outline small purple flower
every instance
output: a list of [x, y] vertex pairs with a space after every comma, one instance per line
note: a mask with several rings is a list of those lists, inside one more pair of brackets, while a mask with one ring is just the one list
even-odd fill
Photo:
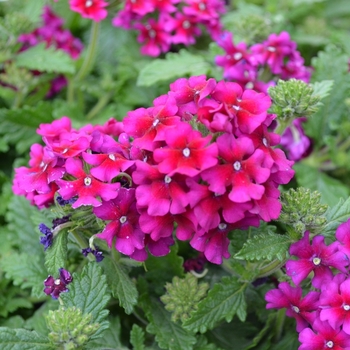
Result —
[[61, 217], [63, 218], [57, 218], [53, 220], [52, 221], [52, 225], [53, 223], [52, 229], [54, 229], [58, 226], [67, 222], [70, 220], [70, 215], [66, 216]]
[[60, 267], [59, 272], [59, 278], [55, 279], [53, 276], [49, 275], [47, 279], [44, 282], [44, 293], [48, 295], [51, 295], [53, 299], [57, 299], [62, 292], [67, 292], [68, 290], [67, 285], [72, 282], [73, 279], [70, 273], [66, 270]]
[[78, 199], [74, 197], [68, 200], [64, 200], [61, 196], [57, 196], [56, 201], [57, 199], [57, 203], [61, 206], [70, 205], [68, 204], [72, 204]]
[[85, 257], [90, 253], [94, 255], [96, 259], [96, 262], [100, 262], [104, 259], [103, 252], [98, 250], [100, 249], [96, 246], [96, 249], [93, 249], [89, 247], [87, 248], [82, 249], [82, 253]]
[[53, 234], [51, 230], [43, 223], [41, 223], [40, 225], [39, 223], [39, 228], [40, 232], [45, 236], [41, 237], [40, 238], [40, 243], [44, 245], [44, 248], [45, 250], [51, 246], [53, 241]]

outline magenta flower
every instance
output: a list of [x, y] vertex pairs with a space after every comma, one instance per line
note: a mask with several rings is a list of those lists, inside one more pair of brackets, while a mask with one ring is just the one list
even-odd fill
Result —
[[170, 212], [172, 214], [178, 214], [186, 211], [185, 207], [188, 205], [189, 201], [187, 194], [188, 189], [185, 183], [185, 179], [183, 176], [179, 175], [170, 176], [160, 173], [157, 166], [153, 166], [141, 161], [136, 161], [136, 169], [133, 173], [133, 181], [137, 184], [136, 193], [137, 204], [138, 208], [147, 208], [147, 213], [152, 216], [161, 216]]
[[339, 225], [336, 231], [335, 235], [336, 239], [342, 244], [339, 246], [339, 250], [345, 253], [348, 257], [350, 260], [350, 219], [347, 220], [347, 221]]
[[[350, 279], [342, 280], [342, 278], [339, 279], [333, 279], [333, 281], [327, 283], [322, 286], [322, 290], [320, 298], [320, 308], [321, 306], [320, 319], [322, 321], [328, 321], [333, 329], [337, 329], [342, 326], [343, 331], [350, 336]], [[341, 277], [345, 277], [343, 274]]]
[[53, 299], [57, 299], [60, 295], [63, 292], [67, 292], [68, 290], [67, 285], [72, 282], [73, 279], [70, 273], [66, 270], [60, 267], [59, 271], [59, 275], [60, 277], [56, 279], [53, 276], [49, 275], [48, 277], [44, 282], [44, 293], [48, 295], [51, 295]]
[[303, 297], [302, 294], [302, 289], [299, 287], [291, 287], [286, 281], [278, 284], [278, 289], [274, 289], [267, 292], [265, 296], [267, 303], [266, 308], [269, 309], [274, 308], [279, 309], [286, 308], [286, 314], [288, 317], [292, 317], [296, 319], [296, 328], [297, 332], [301, 332], [305, 328], [312, 324], [316, 316], [316, 311], [319, 305], [319, 292], [312, 291]]
[[262, 184], [270, 177], [270, 169], [262, 167], [264, 156], [263, 152], [259, 149], [255, 150], [253, 143], [249, 138], [243, 136], [236, 139], [233, 135], [227, 134], [223, 134], [217, 139], [217, 143], [219, 151], [219, 157], [223, 160], [224, 164], [219, 164], [202, 172], [201, 177], [209, 183], [209, 189], [219, 195], [223, 194], [227, 191], [227, 187], [230, 187], [229, 198], [232, 202], [241, 203], [247, 202], [253, 199], [260, 199], [264, 193], [265, 189]]
[[166, 143], [168, 147], [159, 148], [154, 151], [154, 159], [158, 164], [159, 171], [164, 174], [166, 174], [170, 177], [177, 173], [193, 177], [197, 175], [202, 171], [216, 165], [218, 161], [217, 156], [218, 155], [217, 146], [215, 143], [208, 145], [211, 139], [211, 136], [203, 137], [200, 132], [193, 130], [191, 126], [186, 123], [182, 123], [175, 129], [166, 130]]
[[348, 334], [347, 334], [339, 328], [338, 329], [334, 329], [330, 326], [328, 322], [316, 319], [312, 326], [312, 329], [306, 328], [301, 331], [299, 335], [299, 340], [302, 344], [299, 346], [298, 350], [330, 350], [328, 349], [337, 350], [350, 350], [350, 338]]
[[286, 264], [286, 269], [287, 275], [291, 277], [294, 283], [298, 286], [311, 272], [315, 272], [312, 281], [312, 285], [317, 288], [321, 288], [324, 283], [331, 280], [333, 276], [331, 269], [332, 266], [342, 272], [346, 272], [346, 266], [349, 264], [345, 254], [338, 250], [339, 243], [335, 242], [328, 246], [325, 245], [323, 236], [318, 235], [314, 237], [311, 245], [309, 239], [309, 231], [306, 231], [302, 239], [292, 244], [290, 248], [290, 254], [299, 258], [299, 260], [289, 260]]
[[135, 249], [144, 249], [144, 240], [145, 234], [141, 229], [139, 225], [139, 215], [136, 209], [135, 193], [135, 189], [130, 189], [120, 188], [118, 195], [118, 197], [108, 201], [103, 201], [102, 205], [93, 209], [94, 214], [100, 219], [110, 221], [103, 230], [103, 232], [96, 235], [97, 237], [106, 241], [109, 247], [111, 247], [115, 238], [115, 249], [126, 255], [130, 255], [134, 253]]
[[102, 0], [69, 0], [70, 9], [73, 11], [80, 13], [82, 17], [91, 19], [97, 22], [98, 22], [106, 18], [108, 14], [108, 11], [104, 8], [108, 6], [108, 3]]
[[56, 183], [60, 188], [58, 191], [64, 200], [68, 200], [74, 197], [78, 197], [77, 201], [72, 204], [72, 208], [77, 208], [83, 205], [91, 205], [95, 207], [100, 206], [101, 202], [100, 198], [105, 201], [116, 198], [118, 195], [118, 190], [120, 187], [120, 183], [116, 183], [110, 184], [101, 182], [92, 176], [85, 173], [81, 159], [68, 158], [65, 165], [67, 173], [74, 176], [77, 179], [72, 181], [64, 180], [57, 180]]

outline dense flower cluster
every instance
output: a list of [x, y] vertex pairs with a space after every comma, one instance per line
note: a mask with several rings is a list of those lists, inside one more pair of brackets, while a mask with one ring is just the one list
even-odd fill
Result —
[[124, 7], [116, 16], [112, 21], [113, 25], [127, 29], [132, 29], [137, 30], [139, 34], [137, 40], [142, 44], [141, 53], [146, 55], [157, 56], [162, 53], [168, 52], [172, 44], [193, 45], [196, 41], [196, 37], [202, 34], [201, 27], [204, 27], [205, 31], [209, 33], [214, 40], [222, 33], [222, 27], [219, 16], [225, 12], [225, 4], [223, 0], [165, 0], [161, 1], [153, 0], [127, 0]]
[[65, 200], [75, 199], [71, 208], [76, 209], [82, 206], [92, 206], [94, 215], [107, 223], [104, 230], [96, 235], [120, 252], [140, 261], [147, 259], [147, 251], [156, 256], [166, 255], [174, 242], [173, 231], [175, 226], [177, 240], [189, 240], [192, 247], [201, 252], [212, 263], [221, 264], [222, 257], [229, 258], [227, 234], [234, 229], [259, 225], [260, 220], [269, 221], [278, 217], [281, 209], [278, 185], [288, 183], [293, 176], [292, 163], [279, 148], [273, 148], [280, 142], [280, 136], [267, 130], [275, 116], [267, 114], [271, 102], [268, 95], [250, 90], [243, 90], [239, 84], [208, 79], [204, 76], [195, 76], [188, 79], [182, 78], [171, 84], [169, 93], [154, 99], [152, 107], [138, 109], [128, 112], [122, 123], [112, 119], [102, 126], [87, 125], [79, 130], [72, 129], [70, 120], [66, 117], [49, 124], [41, 124], [37, 132], [42, 136], [45, 146], [34, 144], [31, 148], [29, 166], [17, 168], [13, 187], [14, 193], [26, 196], [31, 202], [41, 208], [52, 204], [56, 191]]
[[[53, 47], [59, 50], [65, 51], [67, 53], [74, 59], [78, 59], [83, 48], [83, 45], [79, 39], [74, 37], [69, 30], [63, 29], [64, 20], [56, 15], [49, 6], [44, 6], [43, 10], [42, 19], [43, 24], [30, 33], [22, 34], [19, 36], [18, 40], [22, 45], [20, 50], [23, 51], [40, 43], [45, 43], [47, 47]], [[67, 83], [67, 82], [64, 76], [60, 75], [51, 82], [51, 88], [48, 95], [50, 97], [60, 91]]]
[[[267, 308], [287, 308], [286, 315], [296, 319], [296, 329], [299, 334], [300, 350], [339, 349], [350, 350], [350, 287], [349, 270], [350, 248], [350, 219], [338, 227], [335, 234], [336, 241], [329, 245], [325, 244], [323, 235], [316, 235], [310, 243], [308, 230], [301, 240], [291, 245], [290, 254], [299, 260], [289, 260], [286, 264], [286, 272], [296, 286], [292, 287], [288, 282], [279, 283], [278, 289], [271, 290], [266, 294]], [[311, 285], [316, 289], [303, 296], [302, 282], [311, 276]]]

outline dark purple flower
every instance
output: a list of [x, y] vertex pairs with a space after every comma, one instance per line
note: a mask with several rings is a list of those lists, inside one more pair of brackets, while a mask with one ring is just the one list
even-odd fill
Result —
[[52, 229], [54, 229], [58, 226], [67, 222], [70, 221], [70, 215], [66, 215], [68, 216], [64, 216], [61, 218], [57, 218], [52, 220], [52, 225], [53, 223]]
[[59, 272], [59, 278], [55, 279], [53, 276], [49, 275], [47, 279], [44, 282], [44, 293], [48, 295], [51, 295], [53, 299], [57, 299], [62, 292], [67, 292], [68, 290], [67, 285], [72, 282], [73, 279], [70, 273], [66, 270], [60, 267]]
[[44, 245], [44, 248], [45, 250], [51, 246], [53, 241], [53, 234], [49, 227], [47, 227], [44, 223], [40, 223], [42, 224], [39, 224], [39, 231], [45, 236], [40, 237], [40, 243]]
[[85, 257], [90, 253], [94, 255], [96, 259], [96, 262], [100, 262], [104, 259], [103, 252], [99, 250], [97, 246], [96, 245], [95, 249], [90, 248], [90, 247], [82, 249], [82, 253]]
[[60, 206], [64, 206], [70, 204], [72, 204], [78, 199], [74, 197], [68, 200], [64, 200], [61, 196], [57, 196], [57, 199], [56, 197], [57, 202]]

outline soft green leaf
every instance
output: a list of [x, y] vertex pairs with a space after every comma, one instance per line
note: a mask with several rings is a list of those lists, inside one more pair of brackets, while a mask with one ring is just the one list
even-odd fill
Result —
[[334, 81], [332, 80], [325, 80], [321, 81], [317, 81], [311, 85], [313, 89], [313, 96], [319, 96], [321, 100], [329, 95], [333, 87], [334, 83]]
[[328, 209], [326, 213], [327, 222], [323, 231], [322, 232], [323, 235], [327, 236], [331, 236], [333, 237], [338, 226], [342, 223], [346, 221], [350, 218], [350, 197], [346, 199], [347, 200], [341, 199], [334, 207], [328, 208]]
[[9, 110], [5, 109], [0, 109], [0, 134], [3, 139], [2, 141], [10, 145], [15, 145], [17, 152], [22, 153], [27, 153], [32, 144], [40, 142], [41, 138], [40, 136], [36, 134], [36, 130], [41, 123], [48, 123], [52, 122], [52, 104], [48, 102], [40, 102], [33, 106], [27, 106], [27, 105], [20, 109]]
[[124, 266], [107, 256], [106, 256], [101, 263], [107, 278], [108, 285], [110, 286], [113, 297], [118, 298], [120, 305], [124, 308], [126, 313], [129, 314], [133, 311], [133, 307], [137, 304], [138, 293], [135, 284], [131, 280]]
[[92, 323], [100, 323], [100, 327], [96, 334], [92, 337], [95, 338], [101, 336], [102, 331], [108, 328], [108, 322], [106, 319], [108, 312], [105, 308], [110, 298], [107, 289], [106, 276], [102, 274], [102, 269], [94, 262], [85, 266], [81, 274], [73, 273], [73, 281], [68, 285], [69, 291], [60, 295], [64, 307], [71, 307], [75, 306], [82, 310], [83, 314], [92, 313]]
[[286, 256], [288, 250], [291, 243], [293, 243], [289, 236], [277, 234], [270, 231], [269, 232], [256, 235], [252, 238], [247, 240], [240, 251], [234, 257], [239, 259], [254, 260], [260, 260], [265, 259], [272, 260], [276, 258], [282, 261]]
[[47, 273], [43, 265], [43, 262], [40, 256], [34, 255], [30, 255], [25, 253], [19, 254], [11, 251], [10, 255], [0, 260], [0, 266], [4, 271], [6, 277], [13, 280], [14, 285], [22, 286], [20, 288], [32, 288], [32, 295], [39, 298], [43, 296], [42, 290], [44, 289], [43, 282], [47, 277]]
[[133, 347], [134, 350], [144, 350], [145, 348], [144, 344], [145, 336], [143, 329], [136, 324], [134, 324], [131, 330], [130, 337], [130, 342]]
[[0, 327], [0, 346], [1, 350], [54, 350], [54, 348], [49, 342], [48, 338], [37, 334], [36, 332], [30, 331], [23, 329], [13, 329], [2, 327]]
[[75, 70], [75, 64], [73, 59], [69, 55], [69, 54], [62, 50], [57, 50], [53, 47], [46, 48], [46, 43], [41, 43], [24, 51], [15, 56], [15, 62], [18, 67], [22, 67], [33, 70], [37, 70], [41, 72], [50, 72], [68, 74], [74, 74]]
[[49, 274], [56, 275], [59, 269], [66, 267], [67, 255], [67, 250], [68, 236], [67, 231], [63, 230], [54, 238], [52, 245], [46, 250], [45, 255], [45, 265]]
[[331, 177], [315, 168], [314, 168], [302, 163], [298, 163], [293, 167], [296, 172], [296, 178], [299, 185], [306, 188], [310, 189], [312, 191], [319, 191], [321, 194], [321, 203], [327, 204], [330, 206], [336, 205], [339, 201], [340, 198], [347, 198], [349, 195], [349, 189], [342, 183], [338, 180]]
[[195, 336], [191, 334], [180, 326], [180, 324], [172, 322], [170, 318], [170, 313], [166, 311], [161, 303], [152, 298], [147, 298], [147, 296], [143, 295], [143, 308], [150, 323], [149, 324], [146, 329], [148, 333], [154, 334], [158, 344], [161, 349], [178, 350], [192, 350], [196, 340]]
[[183, 49], [176, 53], [168, 53], [165, 59], [156, 59], [141, 69], [137, 82], [137, 86], [151, 86], [160, 82], [169, 81], [189, 75], [193, 76], [197, 75], [206, 74], [210, 71], [211, 67], [206, 61], [203, 56], [193, 54]]
[[223, 277], [220, 283], [217, 283], [209, 292], [207, 297], [198, 304], [198, 310], [191, 315], [193, 316], [184, 323], [184, 328], [194, 332], [200, 331], [202, 333], [206, 332], [206, 330], [214, 328], [217, 323], [223, 319], [230, 322], [236, 313], [238, 317], [242, 322], [246, 319], [246, 303], [244, 293], [246, 286], [241, 284], [236, 277]]

